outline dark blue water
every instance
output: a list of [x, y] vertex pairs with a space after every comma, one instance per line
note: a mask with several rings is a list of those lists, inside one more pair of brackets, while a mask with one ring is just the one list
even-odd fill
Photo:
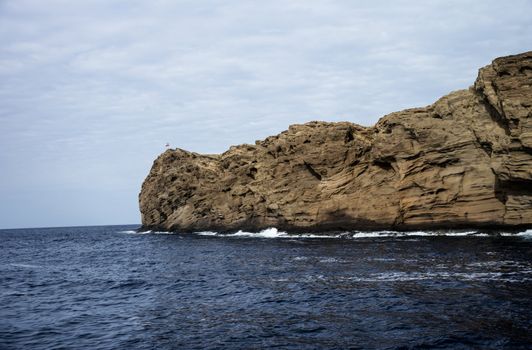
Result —
[[532, 241], [526, 237], [406, 237], [362, 238], [261, 238], [127, 233], [133, 226], [0, 230], [0, 349], [7, 349], [211, 349], [218, 348], [347, 349], [418, 349], [427, 348], [450, 349], [523, 349], [532, 347]]

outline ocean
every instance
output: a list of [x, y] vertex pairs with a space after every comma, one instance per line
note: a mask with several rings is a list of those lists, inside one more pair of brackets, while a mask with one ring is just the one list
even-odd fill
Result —
[[273, 229], [254, 234], [243, 232], [227, 235], [210, 232], [191, 234], [170, 234], [163, 232], [136, 233], [136, 226], [101, 226], [0, 230], [0, 349], [400, 349], [532, 349], [532, 230], [512, 236], [501, 232], [385, 232], [353, 232], [328, 236], [324, 234], [291, 236]]

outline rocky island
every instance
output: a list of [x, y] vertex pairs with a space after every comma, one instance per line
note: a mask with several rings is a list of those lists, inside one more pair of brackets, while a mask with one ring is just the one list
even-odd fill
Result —
[[387, 229], [399, 230], [453, 228], [511, 228], [532, 227], [532, 52], [499, 58], [480, 70], [474, 85], [468, 89], [452, 92], [427, 107], [409, 109], [384, 116], [372, 127], [364, 127], [348, 122], [311, 122], [301, 125], [293, 125], [280, 134], [255, 143], [234, 146], [220, 155], [204, 155], [179, 149], [167, 150], [156, 159], [139, 195], [143, 229], [152, 229], [185, 232], [211, 230], [222, 231], [243, 230], [254, 231], [274, 227], [291, 232]]

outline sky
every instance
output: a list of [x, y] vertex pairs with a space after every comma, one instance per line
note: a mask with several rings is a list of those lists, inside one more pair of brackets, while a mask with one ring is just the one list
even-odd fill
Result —
[[474, 82], [478, 69], [497, 57], [532, 50], [532, 1], [449, 1], [272, 0], [264, 1], [153, 0], [149, 1], [123, 0], [0, 0], [0, 228], [67, 226], [140, 223], [138, 192], [155, 158], [165, 149], [165, 144], [201, 153], [221, 153], [233, 144], [251, 143], [287, 129], [292, 124], [314, 120], [349, 121], [369, 127], [385, 114], [407, 108], [425, 106], [453, 90], [466, 88]]

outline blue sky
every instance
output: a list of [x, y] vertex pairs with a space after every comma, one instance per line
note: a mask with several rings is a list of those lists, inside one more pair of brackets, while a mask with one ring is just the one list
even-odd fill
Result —
[[532, 1], [354, 1], [330, 0], [208, 1], [12, 0], [0, 0], [0, 228], [140, 223], [137, 198], [142, 181], [165, 144], [198, 152], [220, 153], [233, 144], [250, 143], [286, 129], [288, 125], [312, 120], [349, 121], [369, 126], [387, 113], [407, 108], [427, 105], [450, 91], [467, 87], [473, 83], [478, 69], [496, 57], [532, 50]]

